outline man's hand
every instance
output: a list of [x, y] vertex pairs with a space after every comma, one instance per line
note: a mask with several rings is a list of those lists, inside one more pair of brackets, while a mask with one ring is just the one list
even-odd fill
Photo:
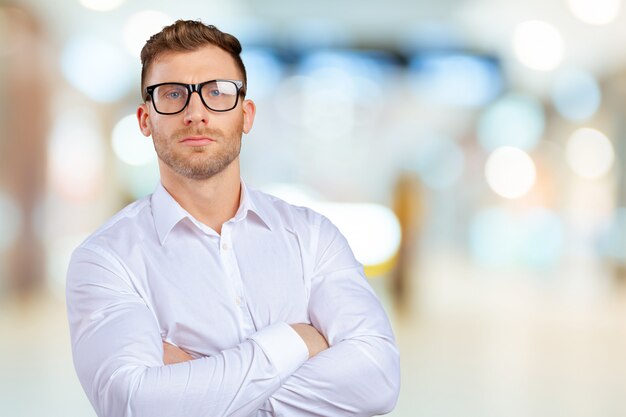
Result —
[[179, 348], [166, 342], [163, 342], [163, 361], [165, 365], [169, 365], [187, 361], [194, 359], [190, 355]]
[[291, 326], [305, 342], [309, 351], [309, 358], [310, 358], [316, 355], [320, 352], [328, 348], [329, 346], [325, 338], [316, 328], [311, 325], [302, 323], [292, 324]]

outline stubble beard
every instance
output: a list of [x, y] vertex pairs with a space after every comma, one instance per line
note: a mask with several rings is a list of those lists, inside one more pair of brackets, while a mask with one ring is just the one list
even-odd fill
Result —
[[[160, 160], [161, 160], [176, 173], [186, 178], [194, 180], [206, 180], [223, 171], [239, 156], [241, 147], [241, 135], [227, 138], [222, 135], [211, 135], [218, 138], [217, 142], [209, 145], [194, 147], [189, 148], [191, 152], [177, 152], [176, 148], [170, 145], [176, 145], [178, 142], [167, 138], [158, 138], [153, 136], [155, 149]], [[211, 150], [211, 147], [216, 147], [216, 150]]]

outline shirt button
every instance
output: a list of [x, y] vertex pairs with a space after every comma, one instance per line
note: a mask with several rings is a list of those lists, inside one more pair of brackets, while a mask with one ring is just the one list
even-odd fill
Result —
[[224, 242], [221, 246], [223, 250], [228, 250], [230, 249], [230, 245], [228, 243]]
[[238, 296], [235, 301], [236, 301], [237, 306], [241, 306], [242, 300], [240, 296]]

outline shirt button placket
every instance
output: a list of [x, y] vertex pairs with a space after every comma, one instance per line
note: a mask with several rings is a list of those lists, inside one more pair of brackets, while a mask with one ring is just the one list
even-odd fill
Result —
[[227, 272], [233, 281], [235, 293], [235, 303], [239, 308], [243, 308], [243, 301], [240, 278], [236, 275], [237, 269], [235, 263], [234, 251], [232, 251], [232, 246], [229, 242], [230, 237], [229, 228], [224, 227], [222, 231], [222, 236], [220, 245], [221, 249], [221, 254], [226, 267]]

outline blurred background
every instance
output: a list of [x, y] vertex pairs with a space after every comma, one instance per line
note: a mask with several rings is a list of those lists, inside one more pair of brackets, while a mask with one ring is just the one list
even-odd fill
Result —
[[124, 205], [153, 191], [159, 176], [151, 142], [139, 134], [134, 114], [141, 97], [139, 51], [147, 38], [177, 18], [202, 19], [241, 39], [249, 78], [248, 97], [257, 101], [258, 113], [253, 131], [243, 139], [242, 163], [245, 182], [293, 202], [310, 206], [329, 216], [346, 235], [392, 320], [402, 357], [402, 391], [394, 416], [458, 417], [626, 416], [626, 189], [623, 172], [626, 155], [626, 47], [626, 8], [621, 0], [394, 0], [380, 1], [136, 0], [0, 0], [0, 416], [95, 416], [73, 371], [65, 312], [64, 279], [71, 251], [90, 233]]

